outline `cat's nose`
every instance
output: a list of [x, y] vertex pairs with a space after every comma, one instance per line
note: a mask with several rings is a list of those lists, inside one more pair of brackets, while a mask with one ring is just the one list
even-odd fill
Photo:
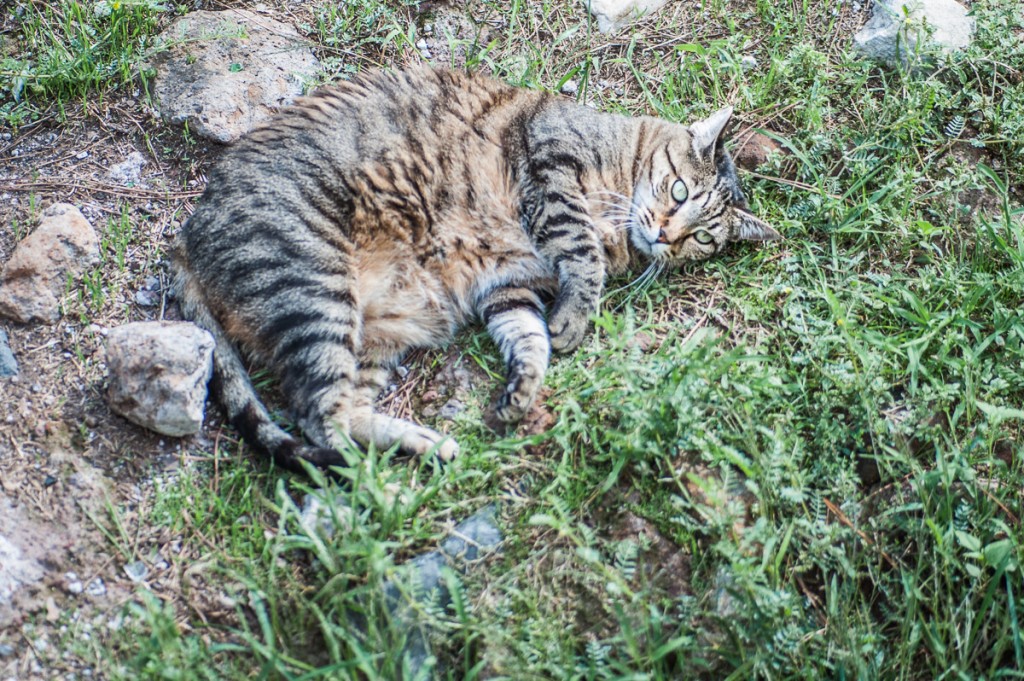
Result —
[[662, 228], [659, 232], [658, 238], [655, 243], [664, 244], [668, 244], [668, 239], [665, 231]]

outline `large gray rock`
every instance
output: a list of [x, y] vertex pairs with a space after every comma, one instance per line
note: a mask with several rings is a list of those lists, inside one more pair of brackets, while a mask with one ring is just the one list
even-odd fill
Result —
[[496, 519], [497, 507], [489, 504], [458, 525], [436, 550], [420, 555], [400, 568], [396, 577], [384, 586], [392, 626], [405, 633], [406, 639], [403, 654], [410, 678], [421, 679], [441, 678], [436, 667], [437, 662], [429, 646], [429, 629], [419, 614], [429, 602], [444, 609], [452, 599], [444, 579], [443, 571], [446, 566], [461, 573], [486, 555], [499, 549], [503, 538]]
[[974, 19], [968, 15], [966, 8], [954, 0], [876, 0], [872, 16], [862, 29], [853, 38], [853, 49], [868, 59], [888, 64], [905, 63], [917, 52], [919, 44], [934, 43], [944, 52], [949, 52], [967, 47], [972, 39], [975, 26]]
[[206, 331], [193, 324], [184, 322], [136, 322], [109, 330], [106, 345], [106, 358], [108, 369], [108, 400], [113, 411], [146, 428], [170, 436], [183, 436], [197, 433], [202, 427], [207, 387], [212, 371], [212, 355], [215, 344], [213, 337]]
[[641, 16], [656, 11], [666, 4], [669, 0], [582, 0], [594, 16], [600, 32], [605, 33], [615, 32]]
[[272, 115], [276, 109], [290, 103], [303, 92], [303, 86], [320, 70], [320, 64], [309, 50], [308, 43], [290, 26], [248, 10], [194, 11], [174, 21], [158, 38], [165, 48], [152, 59], [157, 72], [153, 88], [161, 115], [172, 122], [185, 123], [197, 134], [222, 143], [229, 143]]
[[77, 279], [85, 269], [98, 263], [100, 258], [99, 240], [92, 226], [75, 206], [58, 202], [43, 210], [39, 227], [18, 244], [0, 276], [0, 314], [19, 322], [56, 322], [60, 316], [59, 302], [69, 276]]

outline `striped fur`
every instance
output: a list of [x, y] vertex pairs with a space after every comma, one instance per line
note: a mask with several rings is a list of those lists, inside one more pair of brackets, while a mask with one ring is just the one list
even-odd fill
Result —
[[[600, 113], [548, 94], [514, 88], [488, 78], [421, 68], [404, 72], [372, 72], [301, 100], [230, 148], [210, 174], [207, 190], [178, 238], [176, 283], [183, 314], [214, 333], [216, 340], [214, 394], [246, 441], [284, 467], [301, 471], [303, 460], [324, 467], [345, 463], [336, 450], [350, 438], [360, 444], [452, 458], [458, 446], [431, 429], [373, 412], [373, 402], [394, 364], [411, 348], [438, 346], [471, 318], [481, 319], [498, 345], [507, 364], [508, 382], [497, 412], [505, 422], [521, 419], [540, 389], [551, 349], [566, 351], [578, 346], [598, 305], [605, 278], [640, 263], [709, 257], [729, 240], [778, 238], [771, 228], [748, 212], [730, 160], [719, 142], [729, 110], [688, 127], [652, 118], [630, 118]], [[240, 352], [273, 369], [308, 443], [286, 433], [272, 421], [245, 372]], [[690, 197], [682, 202], [671, 200], [673, 183], [683, 181]], [[543, 301], [553, 301], [546, 321]]]

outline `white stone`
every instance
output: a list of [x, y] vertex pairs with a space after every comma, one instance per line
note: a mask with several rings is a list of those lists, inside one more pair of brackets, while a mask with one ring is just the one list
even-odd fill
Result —
[[313, 78], [320, 68], [305, 39], [291, 26], [247, 10], [228, 10], [219, 12], [205, 11], [191, 12], [174, 21], [160, 36], [160, 42], [167, 48], [152, 59], [158, 73], [153, 84], [162, 117], [176, 123], [186, 123], [193, 132], [212, 140], [224, 143], [232, 142], [256, 125], [270, 118], [275, 110], [290, 103], [303, 92], [304, 84]]
[[23, 323], [32, 322], [55, 323], [59, 318], [60, 312], [59, 305], [69, 276], [75, 280], [88, 268], [100, 262], [99, 240], [92, 226], [75, 206], [63, 202], [51, 205], [43, 211], [39, 227], [18, 244], [0, 276], [0, 315]]
[[901, 62], [905, 64], [918, 48], [918, 44], [927, 40], [936, 45], [944, 52], [949, 52], [967, 47], [971, 43], [975, 26], [973, 17], [968, 16], [967, 9], [954, 0], [876, 0], [871, 18], [853, 38], [853, 49], [870, 60], [891, 64]]
[[630, 23], [641, 16], [655, 11], [667, 4], [668, 0], [582, 0], [594, 16], [598, 24], [599, 32], [608, 33], [616, 31]]
[[141, 179], [141, 170], [147, 163], [146, 157], [141, 153], [137, 151], [133, 151], [125, 160], [115, 165], [108, 169], [107, 175], [110, 180], [117, 184], [127, 186], [133, 186], [138, 184]]
[[198, 433], [202, 426], [208, 382], [212, 373], [212, 355], [215, 344], [213, 337], [203, 329], [188, 322], [137, 322], [110, 329], [106, 341], [106, 360], [108, 368], [108, 400], [113, 411], [144, 427], [162, 434], [177, 437]]

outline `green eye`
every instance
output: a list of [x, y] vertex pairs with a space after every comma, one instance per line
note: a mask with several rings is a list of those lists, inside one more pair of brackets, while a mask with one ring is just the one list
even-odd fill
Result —
[[700, 230], [694, 233], [694, 237], [699, 244], [707, 245], [713, 243], [714, 239], [712, 235], [708, 232], [704, 230]]
[[688, 197], [688, 190], [685, 183], [681, 179], [677, 179], [673, 184], [671, 188], [671, 197], [678, 203], [684, 202]]

